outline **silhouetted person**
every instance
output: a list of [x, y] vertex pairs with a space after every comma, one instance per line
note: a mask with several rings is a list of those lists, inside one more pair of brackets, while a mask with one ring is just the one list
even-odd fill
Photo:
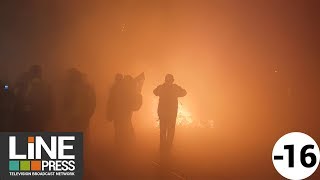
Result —
[[132, 120], [131, 122], [133, 112], [139, 110], [142, 104], [142, 98], [141, 94], [137, 89], [137, 83], [135, 79], [128, 75], [124, 76], [117, 74], [113, 85], [110, 91], [110, 94], [108, 99], [107, 110], [107, 117], [109, 121], [113, 121], [114, 126], [115, 130], [115, 140], [116, 144], [121, 146], [128, 144], [132, 142], [134, 138], [134, 129], [132, 125]]
[[21, 74], [15, 84], [14, 90], [15, 100], [13, 113], [13, 117], [15, 125], [14, 127], [14, 131], [27, 131], [31, 132], [38, 131], [45, 131], [46, 127], [53, 117], [53, 103], [51, 89], [48, 83], [42, 79], [42, 68], [38, 65], [34, 65], [30, 67], [29, 71]]
[[13, 90], [14, 96], [14, 102], [12, 118], [13, 124], [16, 124], [13, 128], [14, 131], [25, 131], [25, 127], [29, 125], [26, 118], [28, 113], [26, 107], [27, 107], [26, 96], [30, 80], [30, 73], [28, 72], [22, 72], [18, 77], [14, 85], [14, 92]]
[[[109, 97], [107, 101], [107, 107], [106, 116], [108, 121], [113, 121], [117, 116], [120, 112], [118, 112], [121, 108], [120, 109], [121, 103], [120, 99], [123, 81], [123, 77], [124, 78], [122, 74], [118, 73], [119, 74], [116, 74], [114, 81], [109, 93], [110, 93]], [[118, 129], [116, 125], [115, 124], [116, 136], [116, 140], [118, 136]]]
[[158, 113], [158, 114], [160, 121], [160, 148], [162, 152], [168, 150], [170, 150], [173, 142], [175, 131], [176, 120], [178, 108], [178, 97], [183, 97], [187, 94], [186, 90], [175, 84], [173, 84], [174, 80], [174, 79], [173, 75], [169, 74], [167, 74], [165, 78], [165, 82], [161, 85], [160, 85], [152, 92], [157, 96], [159, 96]]
[[48, 124], [53, 118], [53, 98], [51, 88], [47, 82], [42, 78], [42, 70], [41, 66], [37, 65], [32, 65], [29, 71], [29, 80], [27, 80], [28, 84], [24, 99], [25, 103], [24, 104], [24, 110], [26, 114], [26, 123], [27, 123], [25, 131], [45, 131]]
[[116, 144], [119, 144], [121, 141], [121, 132], [123, 133], [121, 128], [123, 126], [120, 119], [122, 108], [122, 103], [123, 80], [124, 79], [123, 75], [118, 73], [115, 77], [114, 82], [111, 88], [109, 94], [110, 92], [109, 97], [107, 101], [107, 120], [109, 121], [113, 121], [113, 123], [115, 131], [115, 140]]
[[0, 132], [7, 132], [11, 131], [11, 127], [13, 124], [11, 118], [13, 109], [14, 97], [11, 88], [5, 81], [1, 81], [0, 79], [0, 117]]
[[86, 132], [88, 129], [91, 117], [93, 116], [96, 106], [96, 96], [93, 87], [89, 83], [85, 77], [85, 75], [78, 70], [73, 68], [67, 71], [67, 75], [63, 89], [62, 112], [62, 116], [65, 126], [64, 131], [73, 131]]

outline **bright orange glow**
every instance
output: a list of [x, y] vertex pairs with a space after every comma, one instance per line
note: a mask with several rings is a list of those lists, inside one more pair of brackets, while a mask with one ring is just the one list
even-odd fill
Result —
[[[178, 107], [178, 111], [176, 123], [177, 126], [191, 126], [194, 122], [192, 118], [192, 114], [185, 105], [183, 105], [179, 100]], [[152, 111], [154, 119], [156, 119], [155, 124], [156, 127], [159, 127], [159, 120], [157, 112], [158, 102], [158, 98], [154, 98], [152, 106]]]

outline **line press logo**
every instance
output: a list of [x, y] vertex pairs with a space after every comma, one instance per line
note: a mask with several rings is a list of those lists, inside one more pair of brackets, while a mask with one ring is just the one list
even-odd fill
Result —
[[83, 169], [83, 138], [81, 133], [1, 133], [0, 140], [1, 145], [7, 145], [7, 147], [0, 149], [0, 178], [2, 175], [6, 179], [14, 178], [29, 179], [33, 179], [37, 178], [44, 179], [55, 179], [59, 180], [68, 179], [73, 179], [78, 180], [82, 179]]

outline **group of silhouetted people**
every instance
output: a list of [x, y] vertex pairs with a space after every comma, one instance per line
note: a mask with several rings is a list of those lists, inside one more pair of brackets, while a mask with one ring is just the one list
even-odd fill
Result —
[[[95, 93], [93, 87], [89, 84], [85, 78], [85, 75], [76, 69], [69, 69], [63, 79], [64, 82], [62, 86], [63, 91], [57, 100], [53, 89], [51, 85], [43, 79], [43, 74], [41, 66], [37, 65], [33, 65], [25, 72], [20, 74], [12, 87], [7, 84], [7, 82], [2, 82], [1, 87], [0, 101], [1, 123], [1, 131], [28, 132], [59, 131], [74, 131], [85, 132], [88, 126], [90, 119], [94, 112], [95, 108]], [[60, 127], [57, 129], [52, 127]]]
[[[141, 86], [139, 78], [134, 79], [130, 76], [124, 76], [121, 74], [117, 74], [115, 77], [114, 83], [110, 91], [110, 95], [108, 99], [107, 114], [108, 119], [113, 122], [115, 130], [115, 140], [117, 144], [126, 144], [130, 142], [134, 137], [133, 127], [131, 120], [133, 112], [139, 110], [142, 104]], [[178, 98], [186, 95], [188, 93], [184, 89], [177, 85], [173, 83], [174, 79], [173, 75], [167, 74], [165, 78], [165, 82], [157, 87], [153, 92], [153, 94], [159, 97], [158, 114], [160, 121], [160, 145], [161, 151], [165, 151], [170, 150], [174, 139], [175, 129], [178, 107]]]
[[[59, 94], [55, 99], [55, 94], [53, 89], [43, 78], [41, 66], [35, 65], [30, 67], [28, 71], [21, 74], [12, 87], [5, 82], [1, 81], [0, 104], [1, 122], [0, 131], [32, 132], [51, 131], [71, 131], [86, 132], [89, 126], [90, 120], [94, 113], [96, 106], [96, 95], [93, 87], [88, 81], [85, 74], [74, 68], [68, 70], [62, 81]], [[115, 131], [115, 141], [117, 145], [122, 146], [127, 144], [131, 144], [134, 140], [134, 130], [131, 119], [134, 111], [138, 111], [142, 105], [142, 97], [141, 90], [145, 78], [143, 73], [137, 77], [135, 78], [129, 75], [117, 74], [110, 90], [107, 102], [107, 119], [113, 123]], [[160, 121], [160, 149], [164, 151], [169, 150], [173, 144], [178, 107], [178, 98], [186, 95], [187, 91], [175, 84], [173, 75], [167, 74], [165, 78], [165, 82], [157, 87], [153, 92], [159, 98], [158, 113]], [[58, 127], [58, 129], [51, 128]]]

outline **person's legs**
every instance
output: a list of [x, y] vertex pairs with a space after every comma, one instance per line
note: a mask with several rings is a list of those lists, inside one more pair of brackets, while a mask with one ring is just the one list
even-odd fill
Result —
[[169, 122], [168, 123], [168, 129], [167, 142], [168, 148], [171, 149], [173, 142], [175, 132], [176, 118], [170, 118]]
[[128, 130], [127, 135], [128, 141], [127, 139], [128, 145], [133, 145], [131, 144], [135, 142], [135, 138], [134, 127], [133, 127], [131, 119], [129, 120], [131, 121], [127, 122], [127, 132]]
[[167, 142], [167, 120], [165, 118], [161, 118], [163, 119], [160, 119], [160, 149], [161, 151], [165, 150]]
[[120, 127], [119, 120], [118, 119], [114, 119], [113, 121], [115, 133], [115, 138], [114, 138], [116, 146], [117, 145], [119, 145], [121, 140], [120, 138], [121, 138], [120, 132], [121, 134], [120, 130], [121, 132]]

